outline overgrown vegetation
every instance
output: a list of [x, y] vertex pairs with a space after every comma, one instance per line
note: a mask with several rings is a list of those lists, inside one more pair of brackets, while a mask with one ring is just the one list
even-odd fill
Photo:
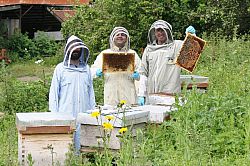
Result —
[[[61, 53], [60, 49], [63, 45], [59, 42], [54, 41], [53, 39], [48, 37], [44, 32], [38, 32], [36, 38], [32, 39], [28, 38], [28, 34], [23, 34], [18, 31], [15, 32], [13, 36], [7, 37], [5, 30], [5, 29], [0, 30], [0, 49], [4, 48], [5, 50], [6, 48], [7, 52], [8, 57], [13, 61], [11, 62], [16, 62], [22, 60], [39, 59], [53, 56], [58, 55], [58, 52]], [[0, 26], [4, 26], [4, 25], [0, 23]]]
[[63, 23], [62, 31], [65, 37], [73, 34], [80, 37], [90, 49], [92, 55], [90, 61], [91, 64], [98, 53], [104, 49], [110, 48], [108, 41], [110, 33], [115, 26], [124, 26], [129, 31], [131, 38], [131, 48], [136, 50], [141, 55], [141, 48], [145, 48], [147, 39], [148, 30], [153, 22], [159, 19], [165, 20], [171, 24], [173, 28], [174, 39], [183, 39], [185, 34], [185, 30], [189, 25], [193, 25], [196, 28], [198, 37], [199, 36], [204, 33], [211, 34], [215, 32], [228, 38], [232, 38], [236, 30], [236, 34], [242, 34], [249, 33], [249, 26], [245, 24], [250, 18], [249, 8], [250, 4], [249, 0], [236, 0], [232, 1], [222, 0], [218, 1], [210, 0], [203, 1], [177, 0], [136, 0], [138, 1], [130, 0], [97, 0], [90, 6], [84, 5], [76, 7], [77, 12], [76, 12], [75, 16]]

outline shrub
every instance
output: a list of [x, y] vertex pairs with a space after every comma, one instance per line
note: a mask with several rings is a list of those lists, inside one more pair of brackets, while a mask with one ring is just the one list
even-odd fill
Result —
[[56, 55], [57, 51], [59, 48], [60, 43], [55, 43], [57, 42], [48, 36], [48, 35], [41, 31], [38, 31], [37, 35], [33, 40], [37, 49], [38, 55], [36, 56], [42, 57], [46, 56], [47, 57], [49, 56], [50, 57], [54, 55]]

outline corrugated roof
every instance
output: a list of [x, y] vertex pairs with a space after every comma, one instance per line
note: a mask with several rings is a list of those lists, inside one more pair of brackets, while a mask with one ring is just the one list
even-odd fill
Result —
[[53, 10], [51, 11], [54, 16], [61, 22], [65, 21], [66, 19], [74, 15], [75, 13], [75, 11], [73, 10]]
[[52, 5], [70, 5], [77, 4], [79, 2], [81, 4], [85, 4], [83, 3], [88, 4], [89, 2], [89, 0], [0, 0], [0, 6], [12, 5], [23, 4], [35, 4]]

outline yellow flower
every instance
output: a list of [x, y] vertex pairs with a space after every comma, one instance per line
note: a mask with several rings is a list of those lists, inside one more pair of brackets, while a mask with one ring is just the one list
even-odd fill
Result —
[[96, 118], [100, 115], [99, 111], [94, 111], [96, 112], [92, 112], [91, 115], [91, 116]]
[[121, 134], [123, 134], [128, 130], [127, 127], [124, 127], [120, 129], [119, 132]]
[[126, 104], [126, 100], [120, 100], [119, 104], [117, 106], [118, 108], [122, 108], [122, 106]]
[[126, 100], [121, 100], [120, 103], [122, 105], [126, 104]]
[[103, 126], [105, 130], [112, 130], [113, 129], [113, 125], [110, 123], [105, 122], [101, 125]]
[[109, 121], [114, 119], [114, 116], [110, 115], [108, 115], [104, 117]]

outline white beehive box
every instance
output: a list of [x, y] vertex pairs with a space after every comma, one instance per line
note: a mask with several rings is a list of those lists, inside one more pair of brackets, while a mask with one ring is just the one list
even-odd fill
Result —
[[143, 105], [145, 106], [140, 106], [133, 108], [136, 110], [148, 111], [149, 112], [148, 123], [154, 123], [158, 124], [162, 123], [167, 119], [169, 118], [169, 113], [174, 110], [172, 106], [162, 105]]
[[[73, 133], [75, 129], [75, 118], [69, 114], [59, 113], [43, 112], [38, 113], [16, 113], [16, 126], [18, 130], [18, 157], [20, 165], [27, 165], [27, 158], [30, 153], [34, 162], [34, 166], [48, 165], [52, 165], [58, 163], [61, 165], [63, 165], [66, 158], [66, 154], [69, 150], [69, 146], [73, 143]], [[53, 163], [51, 162], [53, 158]]]
[[148, 104], [151, 105], [156, 105], [171, 106], [175, 103], [175, 96], [161, 93], [157, 93], [153, 94], [149, 94], [148, 97]]
[[[111, 149], [120, 149], [121, 147], [120, 141], [118, 137], [120, 129], [125, 126], [129, 129], [131, 129], [132, 134], [135, 135], [138, 128], [143, 128], [148, 121], [148, 111], [133, 111], [131, 108], [130, 112], [126, 112], [125, 115], [125, 125], [124, 123], [122, 119], [123, 119], [123, 113], [115, 114], [111, 114], [115, 117], [113, 121], [112, 119], [110, 122], [114, 127], [110, 135], [110, 141], [108, 147]], [[82, 147], [82, 152], [85, 149], [96, 147], [103, 147], [103, 129], [101, 125], [100, 121], [104, 122], [108, 122], [108, 120], [106, 120], [104, 115], [100, 116], [99, 119], [99, 123], [98, 123], [96, 118], [90, 116], [92, 115], [88, 113], [79, 113], [77, 118], [77, 122], [81, 124], [81, 138], [80, 142]]]
[[197, 86], [197, 88], [202, 89], [207, 89], [207, 88], [209, 85], [209, 78], [207, 77], [195, 75], [180, 75], [180, 78], [182, 87], [186, 85], [188, 89], [191, 89], [193, 85]]

